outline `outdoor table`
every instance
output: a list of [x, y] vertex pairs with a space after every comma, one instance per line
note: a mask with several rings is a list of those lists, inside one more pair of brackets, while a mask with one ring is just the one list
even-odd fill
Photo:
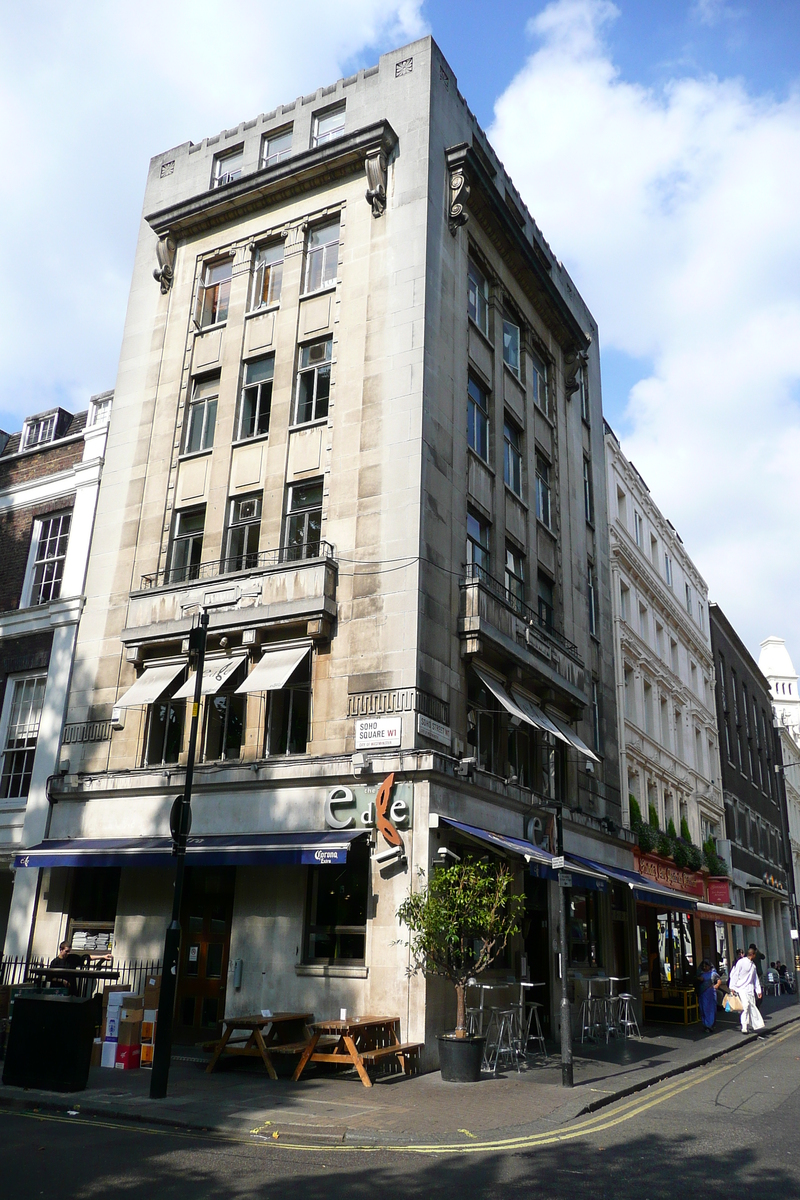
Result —
[[485, 1008], [485, 992], [500, 991], [507, 991], [516, 986], [516, 980], [509, 980], [505, 981], [497, 981], [489, 983], [477, 982], [466, 986], [480, 989], [479, 1015], [479, 1026], [478, 1033], [483, 1034], [483, 1024]]
[[[397, 1056], [405, 1073], [409, 1056], [418, 1051], [419, 1046], [399, 1042], [399, 1017], [365, 1016], [360, 1018], [317, 1022], [312, 1027], [312, 1036], [301, 1057], [293, 1076], [293, 1081], [299, 1081], [308, 1062], [324, 1062], [355, 1067], [365, 1087], [371, 1087], [372, 1083], [367, 1071], [367, 1065], [385, 1057]], [[317, 1050], [319, 1041], [324, 1036], [337, 1039], [323, 1050]]]
[[82, 995], [88, 991], [88, 981], [117, 981], [120, 975], [120, 971], [111, 969], [99, 970], [93, 970], [89, 968], [35, 967], [30, 967], [27, 972], [31, 977], [40, 979], [44, 982], [60, 979], [65, 980], [73, 979], [83, 984]]
[[[296, 1042], [300, 1036], [305, 1043], [305, 1026], [314, 1018], [312, 1013], [277, 1012], [265, 1017], [260, 1014], [238, 1016], [223, 1019], [225, 1034], [217, 1044], [211, 1060], [206, 1069], [206, 1073], [212, 1073], [223, 1054], [261, 1058], [271, 1079], [276, 1080], [277, 1076], [268, 1050]], [[233, 1040], [238, 1044], [231, 1045], [232, 1035], [236, 1032], [247, 1035]]]

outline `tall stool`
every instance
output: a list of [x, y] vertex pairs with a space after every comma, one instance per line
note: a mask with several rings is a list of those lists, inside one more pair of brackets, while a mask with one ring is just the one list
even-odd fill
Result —
[[539, 1013], [543, 1006], [540, 1002], [529, 1001], [527, 1006], [528, 1010], [525, 1029], [524, 1052], [526, 1053], [531, 1040], [537, 1043], [544, 1058], [548, 1058], [545, 1041], [542, 1029]]
[[641, 1041], [641, 1036], [638, 1024], [636, 1018], [633, 1004], [635, 997], [629, 993], [621, 993], [618, 998], [620, 1006], [619, 1019], [619, 1024], [623, 1038], [635, 1036]]
[[498, 1066], [502, 1061], [503, 1065], [514, 1065], [519, 1073], [519, 1059], [514, 1043], [514, 1032], [515, 1014], [513, 1009], [492, 1008], [487, 1033], [487, 1037], [483, 1064], [484, 1068], [496, 1075]]

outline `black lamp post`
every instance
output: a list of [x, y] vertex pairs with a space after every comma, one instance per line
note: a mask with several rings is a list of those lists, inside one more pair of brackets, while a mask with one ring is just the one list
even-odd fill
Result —
[[[573, 1063], [571, 1029], [571, 1015], [568, 994], [568, 944], [566, 888], [559, 877], [559, 906], [561, 985], [560, 1012], [560, 1038], [562, 1073], [562, 1086], [569, 1088], [573, 1087]], [[563, 804], [559, 804], [556, 813], [558, 853], [563, 859], [564, 853], [563, 816]]]
[[209, 615], [203, 610], [198, 625], [191, 630], [189, 638], [189, 656], [194, 662], [196, 672], [184, 790], [183, 794], [175, 799], [170, 818], [170, 825], [173, 844], [172, 850], [176, 863], [172, 917], [166, 932], [153, 1061], [150, 1088], [150, 1099], [166, 1097], [171, 1055], [173, 1018], [180, 951], [180, 920], [185, 863], [186, 844], [191, 825], [191, 796]]

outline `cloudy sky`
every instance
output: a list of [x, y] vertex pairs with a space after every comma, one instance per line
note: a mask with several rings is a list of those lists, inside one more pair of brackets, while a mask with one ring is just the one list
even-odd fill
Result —
[[754, 652], [767, 633], [783, 635], [800, 668], [797, 468], [800, 461], [800, 123], [800, 4], [792, 0], [556, 0], [552, 3], [431, 0], [296, 0], [291, 6], [272, 0], [140, 0], [137, 5], [0, 1], [0, 106], [7, 150], [0, 186], [5, 285], [0, 292], [0, 428], [18, 429], [24, 415], [58, 404], [75, 409], [114, 381], [147, 162], [157, 151], [219, 131], [376, 60], [379, 53], [431, 31], [551, 245], [573, 275], [600, 324], [605, 411], [663, 511], [674, 523], [717, 599]]

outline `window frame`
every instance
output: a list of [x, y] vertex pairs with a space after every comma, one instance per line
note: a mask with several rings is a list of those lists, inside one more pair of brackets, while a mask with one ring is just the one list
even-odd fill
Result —
[[[223, 573], [227, 573], [257, 568], [259, 561], [259, 547], [263, 509], [263, 494], [259, 491], [229, 498], [224, 541], [225, 553], [221, 565]], [[250, 540], [250, 532], [255, 528], [255, 550], [246, 548], [241, 553], [234, 555], [231, 551], [231, 542], [237, 531], [244, 530], [246, 547]], [[235, 516], [237, 508], [251, 503], [256, 505], [256, 516], [249, 519]], [[234, 562], [239, 562], [236, 566], [230, 565]]]
[[536, 498], [536, 519], [548, 530], [552, 531], [552, 501], [550, 475], [552, 465], [538, 449], [535, 452]]
[[[168, 559], [170, 565], [165, 573], [165, 583], [183, 583], [193, 581], [200, 577], [199, 573], [202, 562], [202, 555], [205, 532], [206, 503], [199, 505], [190, 506], [176, 510], [173, 521], [173, 526]], [[199, 513], [203, 514], [203, 527], [199, 534], [195, 531], [185, 534], [179, 533], [180, 522], [188, 517]], [[180, 567], [176, 566], [175, 561], [176, 546], [185, 541], [189, 547], [189, 560]], [[199, 555], [196, 563], [192, 561], [192, 546], [199, 535]], [[180, 571], [184, 574], [179, 578], [175, 573]]]
[[514, 608], [521, 609], [525, 602], [525, 556], [517, 547], [506, 541], [505, 551], [504, 582], [507, 602]]
[[58, 411], [26, 419], [23, 425], [23, 434], [21, 440], [21, 450], [34, 449], [51, 443], [56, 440], [56, 433], [58, 422]]
[[[271, 419], [271, 404], [274, 385], [274, 371], [275, 353], [247, 360], [244, 365], [243, 378], [239, 396], [239, 403], [236, 418], [236, 428], [234, 443], [249, 442], [268, 436]], [[247, 377], [248, 371], [255, 363], [272, 362], [272, 375], [249, 383]], [[253, 412], [253, 433], [243, 433], [245, 406], [250, 398], [245, 394], [255, 390], [255, 406]], [[259, 429], [265, 410], [266, 412], [266, 429]], [[268, 384], [268, 393], [265, 400], [265, 390]]]
[[[213, 448], [218, 407], [220, 375], [194, 379], [192, 385], [192, 394], [187, 402], [184, 420], [182, 458], [186, 458], [209, 453]], [[200, 445], [193, 449], [189, 448], [189, 442], [194, 430], [194, 415], [199, 408], [203, 409], [200, 430]], [[202, 392], [203, 387], [216, 383], [216, 391]]]
[[591, 636], [597, 638], [598, 634], [599, 615], [597, 603], [597, 585], [596, 570], [593, 562], [590, 559], [587, 563], [588, 612], [589, 616], [589, 632]]
[[[280, 305], [283, 271], [285, 256], [285, 239], [277, 238], [257, 245], [253, 253], [250, 297], [248, 313], [256, 313]], [[269, 262], [263, 257], [268, 251], [280, 249], [280, 258]], [[267, 295], [264, 299], [265, 281]]]
[[[338, 280], [338, 260], [341, 241], [341, 211], [335, 217], [316, 222], [308, 227], [305, 240], [305, 256], [303, 268], [303, 281], [302, 296], [313, 295], [335, 287]], [[311, 246], [311, 238], [326, 229], [332, 229], [335, 223], [337, 231], [336, 238]], [[320, 282], [315, 286], [310, 286], [313, 266], [316, 260], [316, 255], [321, 259]], [[331, 267], [330, 258], [333, 254], [333, 273], [330, 274]]]
[[[469, 448], [484, 462], [488, 464], [490, 451], [489, 392], [471, 372], [468, 378], [467, 411], [467, 443]], [[479, 443], [481, 439], [481, 434], [485, 449], [485, 454], [481, 449]]]
[[[32, 534], [22, 591], [20, 598], [20, 608], [39, 606], [60, 598], [65, 564], [68, 555], [73, 509], [69, 508], [41, 514], [34, 519]], [[56, 538], [66, 537], [66, 544], [62, 555], [40, 560], [39, 555], [43, 542], [42, 535], [44, 525], [57, 519], [63, 521], [65, 517], [70, 521], [65, 535], [60, 530]], [[46, 582], [54, 585], [46, 598], [42, 593], [46, 581], [41, 581], [37, 584], [37, 568], [48, 563], [61, 563], [61, 571], [57, 578]], [[37, 599], [37, 587], [41, 590]]]
[[[346, 122], [346, 102], [342, 101], [312, 114], [311, 127], [311, 148], [315, 149], [327, 144], [344, 134]], [[319, 130], [320, 122], [341, 114], [342, 118], [341, 124], [320, 134]]]
[[[174, 700], [174, 694], [185, 680], [185, 671], [180, 671], [165, 693], [147, 707], [142, 757], [142, 767], [156, 767], [173, 766], [179, 764], [183, 746], [185, 732], [187, 705], [185, 700]], [[161, 757], [158, 762], [151, 760], [149, 753], [153, 734], [154, 710], [161, 705], [165, 706], [166, 713], [161, 741]], [[166, 759], [170, 734], [170, 716], [173, 712], [177, 715], [177, 750], [174, 758]]]
[[[264, 749], [265, 757], [276, 758], [307, 754], [312, 725], [312, 654], [308, 653], [301, 661], [292, 673], [283, 688], [269, 692], [264, 721]], [[305, 734], [302, 750], [292, 748], [293, 725], [297, 693], [301, 693], [307, 697], [305, 707]], [[285, 721], [285, 749], [274, 749], [273, 733], [276, 720]], [[288, 713], [275, 715], [279, 697], [283, 697], [282, 704], [287, 702], [288, 694]]]
[[488, 279], [471, 255], [468, 261], [467, 283], [468, 299], [467, 307], [468, 317], [485, 338], [489, 339], [489, 324], [490, 288]]
[[[301, 561], [320, 557], [321, 549], [321, 536], [324, 505], [324, 477], [320, 476], [288, 484], [284, 505], [282, 546], [284, 561]], [[302, 489], [316, 486], [320, 489], [319, 504], [307, 504], [301, 507], [293, 508], [294, 493]], [[303, 529], [303, 537], [300, 543], [290, 541], [293, 518], [302, 517]], [[308, 538], [309, 526], [315, 513], [319, 513], [319, 527], [316, 540]], [[316, 553], [307, 553], [307, 549], [316, 547]], [[293, 554], [292, 550], [300, 550], [300, 554]]]
[[523, 470], [522, 431], [507, 414], [504, 419], [503, 437], [504, 441], [504, 483], [518, 499], [522, 499], [523, 493]]
[[[472, 569], [471, 578], [487, 579], [491, 577], [491, 523], [479, 513], [467, 509], [466, 558], [467, 567]], [[475, 537], [475, 526], [479, 535]], [[482, 538], [485, 533], [485, 542]], [[479, 552], [476, 556], [476, 548]]]
[[644, 528], [642, 515], [634, 508], [634, 539], [638, 548], [643, 549], [643, 538]]
[[[555, 580], [541, 570], [537, 570], [537, 611], [540, 623], [546, 628], [555, 629]], [[546, 588], [546, 594], [541, 593], [543, 583]]]
[[[522, 372], [521, 328], [519, 324], [504, 315], [503, 320], [503, 362], [517, 380], [521, 382]], [[506, 351], [509, 332], [514, 331], [516, 335], [516, 366], [509, 358]], [[511, 339], [512, 345], [514, 340], [512, 334]]]
[[[222, 255], [203, 261], [200, 276], [195, 307], [194, 322], [197, 329], [202, 332], [225, 325], [228, 317], [233, 263], [233, 255]], [[229, 273], [211, 284], [210, 277], [215, 270], [225, 266], [230, 267]], [[207, 311], [207, 294], [215, 293], [211, 303], [211, 319], [204, 319]], [[218, 315], [222, 311], [222, 316]]]
[[[291, 156], [294, 131], [294, 125], [291, 123], [287, 125], [265, 133], [262, 138], [259, 157], [260, 169], [264, 169], [277, 164]], [[288, 149], [284, 149], [271, 154], [268, 151], [269, 143], [289, 134], [289, 142]]]
[[[358, 839], [352, 843], [345, 863], [340, 865], [312, 865], [308, 869], [303, 929], [303, 964], [326, 967], [347, 966], [359, 967], [365, 965], [371, 882], [371, 871], [369, 850], [365, 839]], [[363, 902], [364, 922], [352, 925], [336, 922], [332, 925], [319, 923], [319, 885], [324, 882], [334, 885], [347, 876], [349, 871], [354, 877], [357, 872], [363, 872], [363, 878], [359, 880], [359, 887], [363, 887]], [[312, 936], [323, 930], [333, 941], [334, 955], [318, 955], [311, 952]], [[363, 952], [360, 957], [346, 956], [336, 953], [343, 937], [363, 938]], [[347, 883], [342, 886], [351, 888], [349, 895], [353, 894], [353, 883]]]
[[594, 526], [595, 516], [593, 491], [592, 468], [591, 460], [585, 454], [583, 457], [583, 483], [584, 499], [585, 519], [588, 524]]
[[[46, 700], [47, 670], [7, 675], [0, 722], [0, 808], [20, 808], [20, 801], [26, 801], [30, 793], [41, 722]], [[18, 685], [33, 684], [33, 700], [36, 698], [37, 685], [41, 684], [41, 703], [35, 723], [35, 733], [17, 733], [13, 740], [33, 740], [31, 745], [10, 746], [12, 728], [20, 730], [31, 727], [32, 722], [28, 721], [23, 726], [18, 722], [12, 727], [12, 719]], [[10, 754], [15, 759], [21, 755], [23, 763], [22, 771], [7, 770], [7, 758]], [[12, 792], [10, 784], [16, 777], [24, 788]]]
[[[244, 159], [244, 143], [215, 155], [213, 160], [211, 190], [224, 186], [241, 178]], [[240, 164], [238, 170], [233, 172], [220, 170], [225, 164], [238, 159]]]
[[[333, 357], [332, 346], [334, 341], [331, 335], [301, 344], [298, 348], [298, 362], [292, 428], [311, 425], [328, 417], [331, 395], [330, 397]], [[313, 374], [311, 404], [313, 413], [309, 418], [300, 420], [301, 389], [303, 380]], [[317, 363], [309, 363], [303, 366], [304, 355], [310, 355], [313, 348], [321, 345], [326, 346], [326, 357]], [[327, 390], [321, 398], [319, 388], [321, 373], [327, 373]], [[321, 400], [324, 404], [324, 412], [318, 412], [318, 404]]]
[[549, 420], [551, 419], [549, 385], [548, 361], [535, 351], [530, 351], [531, 379], [534, 404]]

